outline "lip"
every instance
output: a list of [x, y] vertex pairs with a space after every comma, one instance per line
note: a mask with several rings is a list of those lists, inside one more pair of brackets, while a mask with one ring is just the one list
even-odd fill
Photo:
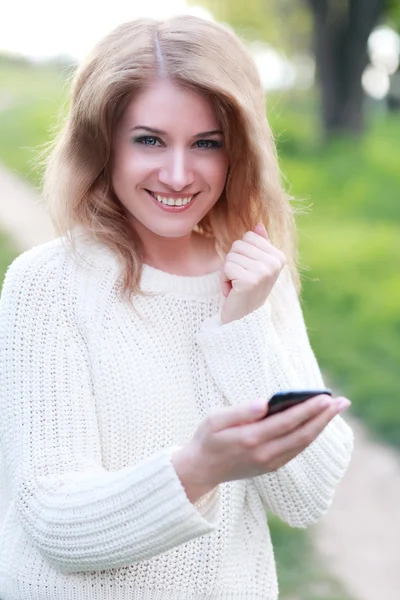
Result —
[[[192, 200], [188, 204], [181, 206], [174, 206], [166, 205], [156, 199], [149, 190], [146, 189], [146, 191], [151, 198], [158, 207], [167, 212], [182, 212], [188, 209], [195, 201], [197, 194], [193, 194]], [[168, 196], [175, 199], [183, 196], [181, 195], [177, 195], [169, 194]], [[158, 194], [161, 195], [163, 194]]]

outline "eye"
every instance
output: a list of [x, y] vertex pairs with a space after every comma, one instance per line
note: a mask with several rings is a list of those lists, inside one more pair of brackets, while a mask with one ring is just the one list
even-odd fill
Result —
[[145, 145], [152, 146], [156, 146], [157, 142], [161, 142], [162, 141], [158, 138], [153, 136], [140, 136], [138, 137], [133, 138], [133, 142]]
[[199, 149], [211, 149], [220, 148], [222, 147], [222, 143], [221, 141], [213, 140], [199, 140], [196, 144]]

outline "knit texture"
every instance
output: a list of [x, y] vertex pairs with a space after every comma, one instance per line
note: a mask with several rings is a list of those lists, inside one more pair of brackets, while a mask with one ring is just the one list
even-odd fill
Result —
[[268, 397], [282, 389], [324, 386], [321, 374], [309, 343], [300, 305], [286, 267], [264, 306], [237, 321], [222, 325], [219, 317], [222, 300], [219, 272], [193, 277], [175, 276], [144, 265], [142, 288], [155, 294], [134, 299], [135, 311], [119, 299], [120, 267], [112, 252], [102, 244], [80, 239], [76, 258], [61, 238], [28, 251], [16, 259], [7, 272], [0, 303], [0, 600], [277, 600], [278, 590], [275, 563], [265, 510], [270, 510], [292, 526], [304, 527], [318, 520], [330, 506], [335, 489], [349, 463], [353, 442], [352, 431], [339, 415], [307, 449], [279, 470], [262, 476], [221, 484], [192, 505], [170, 461], [174, 451], [191, 439], [202, 419], [216, 408]]

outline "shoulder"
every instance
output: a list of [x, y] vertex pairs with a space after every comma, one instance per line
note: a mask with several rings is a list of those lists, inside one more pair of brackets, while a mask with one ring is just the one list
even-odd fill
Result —
[[58, 301], [67, 294], [72, 295], [90, 276], [94, 271], [98, 275], [105, 268], [115, 268], [116, 261], [105, 247], [89, 241], [82, 237], [77, 237], [74, 249], [66, 238], [61, 237], [35, 247], [23, 253], [14, 260], [8, 268], [5, 277], [1, 297], [1, 304], [8, 300], [17, 301], [23, 301], [29, 304], [33, 302], [43, 300]]
[[38, 279], [46, 272], [51, 272], [59, 270], [62, 266], [63, 258], [65, 258], [65, 247], [64, 249], [61, 237], [56, 239], [35, 247], [19, 255], [11, 264], [7, 269], [4, 281], [5, 288], [16, 282], [21, 283], [26, 282], [28, 277], [32, 277]]

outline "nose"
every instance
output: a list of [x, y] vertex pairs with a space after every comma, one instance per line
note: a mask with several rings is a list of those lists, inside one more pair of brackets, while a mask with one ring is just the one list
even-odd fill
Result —
[[169, 153], [165, 164], [159, 171], [158, 177], [160, 182], [174, 190], [175, 192], [179, 192], [193, 183], [194, 179], [194, 172], [192, 167], [189, 163], [189, 159], [185, 154], [185, 150], [177, 148], [173, 150]]

